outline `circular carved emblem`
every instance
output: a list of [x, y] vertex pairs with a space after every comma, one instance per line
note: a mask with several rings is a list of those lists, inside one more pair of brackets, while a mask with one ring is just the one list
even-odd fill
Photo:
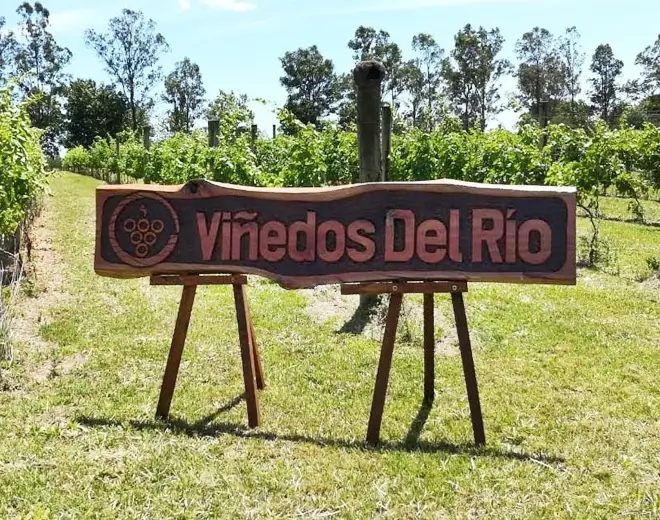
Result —
[[136, 193], [123, 199], [112, 213], [109, 224], [109, 238], [112, 249], [123, 262], [135, 267], [149, 267], [162, 262], [167, 259], [174, 249], [178, 241], [179, 229], [179, 218], [169, 202], [160, 196], [152, 193]]

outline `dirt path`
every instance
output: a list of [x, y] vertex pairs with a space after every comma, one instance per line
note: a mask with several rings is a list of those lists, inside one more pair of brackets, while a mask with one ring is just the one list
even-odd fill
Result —
[[65, 303], [70, 296], [64, 289], [64, 267], [62, 259], [56, 251], [54, 233], [54, 208], [52, 196], [46, 196], [43, 201], [41, 209], [33, 224], [30, 234], [31, 240], [31, 256], [28, 260], [23, 286], [12, 325], [12, 338], [16, 347], [15, 358], [22, 366], [18, 378], [13, 381], [15, 387], [21, 388], [27, 385], [43, 383], [52, 378], [69, 372], [85, 363], [89, 356], [84, 354], [57, 359], [57, 344], [44, 340], [38, 331], [41, 327], [50, 323], [53, 319], [52, 312], [58, 305]]

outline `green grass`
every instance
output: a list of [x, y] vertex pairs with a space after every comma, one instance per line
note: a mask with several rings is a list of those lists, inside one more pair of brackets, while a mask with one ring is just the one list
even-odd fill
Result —
[[[48, 222], [54, 233], [54, 248], [63, 260], [66, 297], [56, 304], [39, 333], [56, 347], [47, 352], [26, 344], [16, 346], [17, 364], [9, 368], [21, 386], [12, 392], [0, 392], [0, 518], [290, 518], [294, 517], [373, 518], [651, 518], [660, 516], [660, 385], [660, 292], [658, 286], [596, 271], [581, 271], [577, 287], [474, 284], [466, 296], [488, 445], [475, 450], [459, 356], [437, 356], [437, 398], [431, 411], [422, 409], [422, 340], [416, 330], [411, 341], [401, 332], [397, 341], [379, 449], [363, 444], [380, 347], [377, 340], [339, 332], [341, 319], [319, 325], [305, 311], [306, 297], [253, 277], [248, 290], [268, 388], [260, 394], [263, 426], [247, 430], [241, 371], [233, 304], [229, 287], [203, 287], [199, 291], [169, 422], [154, 421], [153, 417], [181, 288], [149, 286], [147, 279], [121, 280], [98, 277], [92, 272], [95, 180], [64, 173], [53, 180], [54, 202]], [[660, 229], [608, 221], [602, 233], [618, 245], [622, 273], [633, 273], [640, 266], [639, 252], [660, 248]], [[49, 359], [66, 360], [84, 353], [90, 357], [84, 365], [39, 384], [29, 381], [30, 370]], [[437, 297], [437, 309], [448, 321], [452, 315], [446, 298]]]
[[[618, 197], [602, 197], [600, 204], [601, 213], [603, 218], [607, 219], [629, 221], [634, 220], [634, 215], [630, 208], [630, 204], [634, 203], [634, 199]], [[660, 202], [655, 200], [640, 200], [643, 209], [645, 222], [660, 225]]]

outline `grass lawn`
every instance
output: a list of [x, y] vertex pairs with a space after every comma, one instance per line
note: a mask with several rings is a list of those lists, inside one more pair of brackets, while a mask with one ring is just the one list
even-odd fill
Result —
[[[630, 205], [633, 201], [633, 199], [617, 197], [602, 197], [600, 206], [602, 217], [606, 219], [622, 220], [626, 221], [630, 220], [634, 220], [634, 215], [630, 209]], [[641, 204], [643, 208], [645, 222], [660, 225], [660, 202], [656, 200], [642, 200]]]
[[[263, 279], [251, 278], [248, 292], [268, 388], [261, 393], [262, 427], [248, 430], [232, 296], [229, 287], [200, 287], [169, 422], [153, 420], [181, 288], [149, 286], [147, 279], [118, 281], [93, 274], [94, 179], [64, 173], [52, 179], [53, 196], [43, 220], [56, 260], [45, 266], [25, 295], [21, 310], [37, 329], [38, 337], [18, 341], [14, 365], [4, 367], [4, 392], [0, 386], [0, 518], [496, 518], [660, 518], [660, 282], [636, 282], [633, 275], [645, 265], [641, 254], [660, 253], [660, 228], [617, 222], [603, 223], [603, 232], [620, 250], [621, 277], [582, 269], [576, 287], [473, 284], [466, 298], [487, 439], [484, 449], [473, 449], [469, 412], [458, 350], [451, 333], [451, 309], [447, 298], [437, 297], [438, 339], [436, 399], [432, 410], [421, 407], [423, 389], [421, 335], [414, 319], [399, 329], [381, 435], [382, 447], [368, 448], [364, 441], [380, 346], [376, 336], [340, 332], [346, 320], [329, 297], [323, 318], [311, 311], [308, 293], [287, 291]], [[412, 314], [420, 298], [409, 298], [407, 308]]]

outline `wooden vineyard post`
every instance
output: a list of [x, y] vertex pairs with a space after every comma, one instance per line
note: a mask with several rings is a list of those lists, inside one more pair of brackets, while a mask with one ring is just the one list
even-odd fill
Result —
[[115, 137], [115, 162], [117, 166], [117, 172], [116, 170], [117, 180], [117, 184], [121, 184], [121, 173], [119, 164], [120, 152], [120, 144], [119, 137]]
[[148, 124], [143, 127], [143, 145], [146, 150], [150, 150], [151, 140], [151, 128]]
[[386, 183], [389, 179], [389, 174], [391, 143], [392, 121], [392, 110], [390, 105], [383, 105], [381, 110], [382, 112], [382, 152], [381, 181]]
[[377, 182], [381, 180], [381, 85], [385, 75], [385, 69], [381, 63], [371, 60], [361, 62], [355, 67], [353, 75], [357, 90], [357, 118], [359, 165], [359, 182]]
[[[208, 136], [208, 144], [209, 148], [214, 148], [218, 146], [219, 123], [219, 119], [207, 120]], [[211, 156], [208, 158], [207, 169], [209, 171], [213, 171], [214, 167], [214, 158], [212, 154], [208, 154]]]
[[[151, 128], [148, 124], [143, 127], [143, 145], [145, 150], [149, 150], [151, 145]], [[146, 160], [145, 156], [142, 157], [143, 165], [143, 171], [146, 166], [145, 162]], [[147, 179], [144, 180], [148, 184], [151, 182]]]
[[396, 333], [403, 295], [408, 294], [424, 294], [424, 402], [429, 403], [433, 400], [434, 368], [434, 344], [433, 311], [434, 293], [450, 293], [452, 298], [471, 415], [475, 444], [479, 446], [485, 445], [485, 437], [477, 384], [462, 293], [467, 292], [467, 282], [435, 281], [410, 282], [360, 282], [341, 285], [341, 293], [345, 295], [367, 295], [390, 294], [390, 301], [385, 328], [367, 432], [367, 442], [374, 445], [379, 442], [380, 432]]
[[183, 290], [179, 309], [156, 412], [156, 417], [160, 419], [168, 418], [194, 302], [197, 285], [232, 285], [233, 289], [236, 311], [248, 417], [249, 427], [259, 427], [260, 417], [257, 389], [265, 389], [262, 366], [256, 342], [256, 337], [245, 292], [247, 277], [243, 275], [193, 275], [155, 275], [150, 278], [151, 285], [183, 285]]
[[219, 119], [207, 120], [208, 134], [208, 144], [209, 148], [213, 148], [218, 146]]
[[[359, 62], [353, 72], [353, 77], [357, 90], [357, 128], [359, 163], [359, 182], [363, 183], [381, 181], [383, 176], [381, 160], [381, 85], [386, 73], [384, 66], [379, 62], [372, 60]], [[374, 297], [360, 295], [360, 305], [364, 307], [372, 306], [376, 301]]]

